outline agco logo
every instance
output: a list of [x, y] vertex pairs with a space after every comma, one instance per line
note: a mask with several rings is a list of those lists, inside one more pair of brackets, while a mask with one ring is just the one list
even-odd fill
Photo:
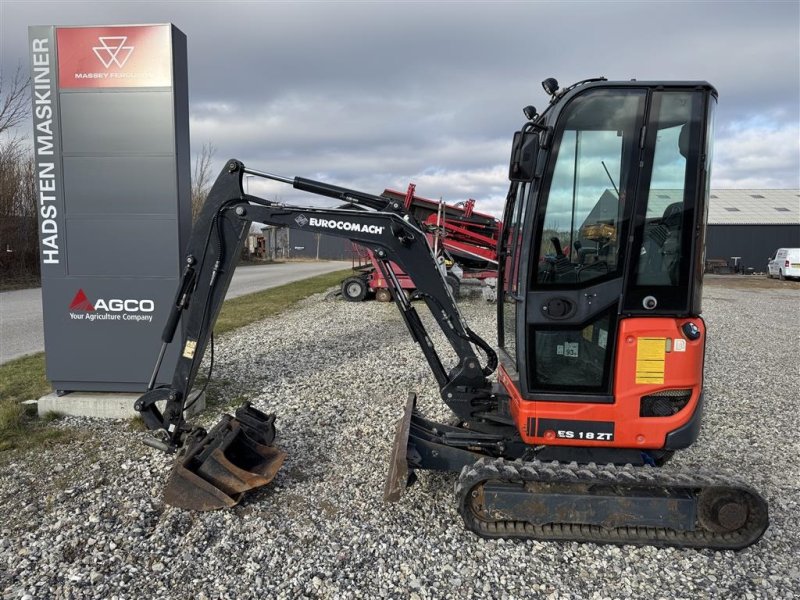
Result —
[[134, 50], [134, 46], [125, 46], [128, 36], [101, 36], [97, 38], [100, 45], [92, 48], [96, 56], [107, 70], [114, 64], [121, 69], [124, 67]]
[[153, 313], [155, 309], [154, 301], [150, 299], [118, 299], [114, 298], [108, 299], [98, 298], [92, 302], [85, 293], [83, 289], [79, 289], [69, 305], [69, 312], [71, 320], [83, 320], [87, 321], [108, 320], [136, 321], [141, 322], [152, 322], [153, 315], [147, 313]]

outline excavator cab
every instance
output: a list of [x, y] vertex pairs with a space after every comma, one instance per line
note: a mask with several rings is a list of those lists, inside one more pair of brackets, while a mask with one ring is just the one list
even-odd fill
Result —
[[610, 459], [618, 447], [622, 462], [661, 462], [670, 451], [688, 446], [696, 437], [699, 427], [705, 335], [700, 312], [704, 239], [712, 137], [710, 132], [717, 92], [707, 83], [608, 82], [600, 79], [553, 92], [550, 108], [532, 121], [538, 146], [531, 176], [514, 178], [504, 215], [498, 309], [499, 379], [510, 397], [510, 410], [524, 443], [564, 447], [547, 454], [567, 460], [577, 456]]

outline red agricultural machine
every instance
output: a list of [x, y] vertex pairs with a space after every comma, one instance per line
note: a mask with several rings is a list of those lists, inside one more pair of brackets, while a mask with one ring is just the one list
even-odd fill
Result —
[[[476, 201], [472, 199], [453, 205], [415, 195], [415, 184], [410, 183], [405, 193], [387, 188], [381, 195], [401, 205], [407, 213], [413, 215], [422, 226], [437, 257], [445, 267], [447, 284], [454, 296], [458, 297], [462, 281], [469, 280], [484, 282], [497, 280], [497, 241], [501, 231], [501, 223], [490, 215], [473, 211]], [[357, 273], [341, 282], [341, 293], [343, 298], [352, 302], [359, 302], [373, 296], [377, 301], [388, 302], [392, 299], [388, 283], [381, 273], [377, 260], [372, 250], [353, 243], [353, 270]], [[417, 287], [409, 275], [392, 262], [391, 268], [401, 288], [412, 297]]]

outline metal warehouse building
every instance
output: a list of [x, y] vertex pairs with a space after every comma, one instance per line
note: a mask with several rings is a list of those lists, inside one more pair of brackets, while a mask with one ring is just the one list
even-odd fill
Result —
[[[776, 250], [783, 247], [800, 248], [800, 189], [712, 189], [710, 194], [706, 238], [706, 264], [723, 262], [731, 266], [738, 266], [743, 270], [751, 267], [757, 272], [765, 272], [769, 257], [774, 257]], [[648, 216], [661, 215], [670, 204], [682, 201], [682, 190], [651, 190], [648, 206]], [[595, 211], [600, 215], [616, 210], [616, 196], [608, 189], [607, 194], [587, 218], [588, 222], [599, 219]]]
[[711, 191], [709, 206], [706, 245], [706, 259], [724, 259], [728, 261], [733, 257], [740, 257], [743, 268], [751, 267], [758, 271], [765, 271], [768, 257], [773, 257], [777, 249], [783, 247], [800, 247], [800, 190], [767, 190], [721, 189]]

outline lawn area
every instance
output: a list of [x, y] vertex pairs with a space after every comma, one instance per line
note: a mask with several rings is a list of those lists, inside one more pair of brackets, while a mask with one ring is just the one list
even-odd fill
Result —
[[[11, 361], [0, 366], [0, 451], [16, 448], [26, 448], [46, 442], [75, 438], [70, 430], [47, 427], [47, 423], [54, 417], [40, 419], [26, 411], [22, 401], [38, 398], [50, 392], [51, 388], [45, 376], [45, 353], [38, 353]], [[348, 269], [313, 277], [229, 300], [224, 303], [215, 327], [215, 333], [219, 335], [284, 311], [300, 300], [338, 284], [352, 272]]]
[[0, 366], [0, 451], [18, 447], [26, 447], [44, 442], [57, 440], [69, 435], [66, 431], [45, 427], [49, 419], [38, 419], [34, 414], [28, 414], [22, 401], [37, 398], [49, 392], [51, 388], [45, 376], [44, 353], [38, 353], [13, 360]]

